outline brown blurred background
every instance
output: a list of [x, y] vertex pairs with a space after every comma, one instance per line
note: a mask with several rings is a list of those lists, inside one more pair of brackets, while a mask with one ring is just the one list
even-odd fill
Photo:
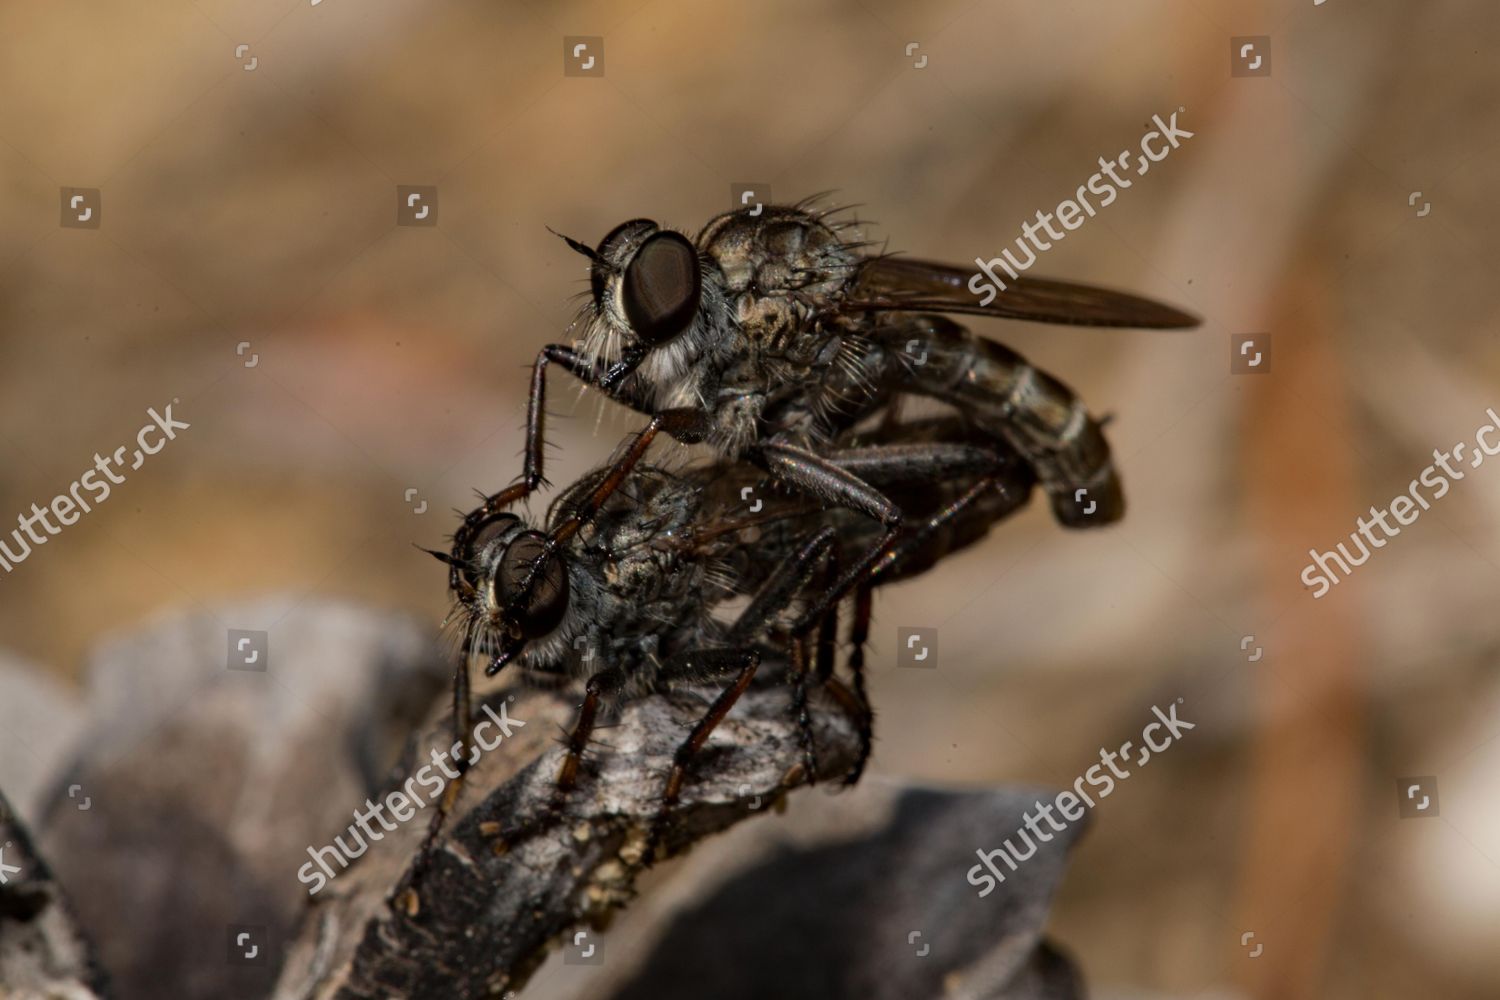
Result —
[[[875, 771], [936, 782], [1068, 784], [1177, 697], [1198, 729], [1101, 803], [1053, 911], [1052, 934], [1073, 949], [1099, 997], [1483, 998], [1500, 994], [1500, 683], [1493, 592], [1500, 566], [1500, 472], [1480, 467], [1325, 599], [1314, 600], [1298, 579], [1308, 548], [1328, 549], [1500, 404], [1495, 176], [1500, 11], [1483, 2], [1165, 0], [1133, 3], [630, 3], [138, 1], [0, 5], [0, 516], [45, 504], [168, 403], [191, 426], [94, 510], [0, 578], [0, 645], [33, 672], [74, 686], [99, 639], [173, 609], [285, 594], [264, 620], [224, 626], [272, 631], [304, 595], [339, 595], [439, 621], [447, 607], [443, 571], [412, 544], [439, 546], [477, 489], [494, 490], [519, 472], [525, 366], [543, 343], [566, 338], [583, 263], [544, 227], [593, 243], [617, 222], [644, 214], [693, 233], [746, 182], [785, 202], [834, 188], [892, 248], [959, 262], [996, 255], [1036, 211], [1057, 203], [1174, 108], [1195, 136], [1039, 261], [1035, 273], [1134, 289], [1204, 316], [1194, 334], [1115, 333], [981, 323], [1107, 411], [1132, 510], [1124, 524], [1103, 533], [1064, 534], [1038, 503], [979, 548], [878, 598], [872, 685], [879, 716]], [[640, 422], [553, 378], [553, 483], [569, 482]], [[895, 668], [896, 626], [939, 628], [937, 671]], [[1230, 336], [1269, 331], [1275, 348], [1267, 375], [1230, 375]], [[1440, 816], [1399, 820], [1398, 778], [1437, 776]], [[436, 185], [437, 225], [397, 226], [397, 185]], [[563, 36], [603, 36], [603, 77], [565, 76]], [[1231, 77], [1232, 37], [1270, 36], [1270, 76]], [[61, 188], [99, 189], [98, 228], [60, 227]], [[24, 747], [0, 732], [0, 778], [26, 768]]]

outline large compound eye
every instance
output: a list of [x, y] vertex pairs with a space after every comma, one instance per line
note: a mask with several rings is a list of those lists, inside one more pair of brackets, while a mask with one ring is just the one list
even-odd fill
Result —
[[480, 555], [488, 545], [496, 539], [514, 530], [520, 519], [516, 515], [508, 513], [498, 513], [485, 521], [469, 541], [465, 551], [453, 553], [454, 557], [465, 561], [462, 573], [472, 587], [479, 588], [481, 571], [478, 565]]
[[[535, 639], [547, 635], [561, 623], [568, 606], [569, 585], [565, 562], [559, 554], [553, 553], [538, 571], [525, 605], [513, 610], [514, 621], [526, 639]], [[502, 608], [508, 608], [520, 595], [523, 582], [531, 571], [532, 564], [545, 551], [546, 539], [540, 532], [528, 531], [517, 536], [507, 547], [496, 573], [496, 598]]]
[[599, 243], [591, 270], [591, 285], [595, 303], [602, 302], [608, 280], [631, 256], [633, 247], [659, 229], [658, 224], [651, 219], [631, 219], [615, 227]]
[[696, 313], [701, 295], [701, 279], [697, 254], [691, 242], [679, 233], [660, 230], [648, 238], [626, 268], [622, 292], [624, 310], [635, 335], [648, 345], [659, 344], [685, 331]]

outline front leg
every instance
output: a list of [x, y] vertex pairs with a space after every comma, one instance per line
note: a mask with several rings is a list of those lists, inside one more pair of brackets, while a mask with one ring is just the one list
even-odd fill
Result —
[[597, 722], [597, 716], [601, 701], [606, 701], [618, 695], [628, 681], [628, 675], [623, 669], [616, 667], [602, 670], [592, 675], [586, 683], [585, 698], [581, 705], [578, 718], [568, 737], [566, 754], [556, 781], [557, 791], [567, 793], [575, 787], [580, 764]]
[[451, 551], [449, 588], [462, 598], [471, 597], [474, 589], [463, 578], [461, 570], [471, 559], [469, 548], [477, 534], [499, 513], [544, 485], [546, 369], [550, 363], [557, 363], [585, 382], [591, 379], [592, 367], [569, 347], [553, 344], [543, 348], [533, 364], [528, 399], [523, 474], [519, 480], [499, 492], [486, 496], [480, 506], [468, 514], [454, 535]]
[[609, 667], [591, 675], [585, 686], [585, 697], [574, 725], [567, 735], [566, 752], [545, 811], [526, 823], [498, 828], [492, 833], [498, 843], [508, 849], [554, 823], [561, 814], [570, 793], [576, 788], [580, 766], [598, 722], [598, 715], [602, 704], [614, 700], [630, 680], [628, 672], [620, 667]]

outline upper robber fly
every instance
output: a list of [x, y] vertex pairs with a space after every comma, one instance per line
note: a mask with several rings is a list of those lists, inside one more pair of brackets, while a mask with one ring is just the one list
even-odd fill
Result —
[[[887, 520], [890, 506], [863, 484], [836, 480], [807, 450], [880, 408], [899, 392], [923, 395], [950, 402], [982, 429], [1009, 442], [1033, 463], [1062, 523], [1076, 527], [1108, 523], [1123, 515], [1123, 498], [1100, 427], [1070, 389], [1014, 352], [933, 314], [952, 313], [1104, 327], [1187, 328], [1198, 320], [1174, 308], [1133, 295], [1047, 279], [1022, 277], [986, 305], [969, 289], [964, 268], [911, 258], [863, 254], [866, 244], [843, 237], [852, 226], [800, 205], [734, 211], [714, 218], [694, 240], [643, 218], [619, 225], [594, 249], [570, 239], [568, 244], [590, 259], [591, 295], [575, 324], [577, 349], [549, 345], [537, 363], [557, 362], [596, 384], [614, 399], [650, 415], [678, 409], [694, 414], [671, 433], [682, 440], [705, 440], [728, 457], [744, 453], [797, 489]], [[1085, 488], [1093, 504], [1078, 501]]]

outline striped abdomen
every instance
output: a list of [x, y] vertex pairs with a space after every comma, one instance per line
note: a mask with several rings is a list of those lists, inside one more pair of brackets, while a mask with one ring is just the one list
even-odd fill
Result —
[[936, 315], [920, 315], [880, 328], [877, 336], [890, 356], [885, 367], [889, 389], [933, 397], [955, 406], [981, 430], [1007, 441], [1031, 462], [1060, 522], [1069, 527], [1089, 527], [1110, 523], [1124, 516], [1124, 497], [1101, 426], [1070, 388], [1003, 345], [978, 336], [958, 324]]

